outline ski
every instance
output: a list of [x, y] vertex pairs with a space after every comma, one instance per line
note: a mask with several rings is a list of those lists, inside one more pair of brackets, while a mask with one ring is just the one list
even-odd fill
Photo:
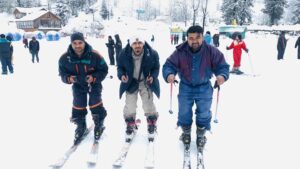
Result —
[[113, 163], [113, 167], [116, 168], [121, 168], [123, 165], [127, 156], [129, 150], [132, 142], [133, 142], [133, 140], [136, 135], [138, 129], [139, 123], [140, 125], [140, 120], [138, 120], [140, 119], [136, 120], [137, 129], [134, 132], [132, 137], [130, 141], [126, 141], [123, 146], [121, 150], [120, 154], [116, 161]]
[[91, 148], [90, 153], [87, 160], [87, 163], [89, 167], [93, 167], [96, 166], [98, 160], [98, 156], [99, 146], [100, 139], [102, 139], [103, 131], [104, 131], [105, 127], [102, 127], [101, 132], [102, 134], [101, 134], [99, 139], [96, 140], [95, 138]]
[[59, 158], [56, 162], [50, 165], [53, 169], [59, 169], [64, 166], [64, 165], [72, 154], [74, 153], [80, 144], [93, 129], [94, 128], [94, 124], [90, 126], [84, 134], [80, 141], [76, 144], [74, 144], [67, 150], [63, 156], [64, 157]]
[[205, 169], [204, 164], [203, 156], [203, 152], [202, 152], [199, 150], [197, 150], [197, 169]]
[[154, 161], [155, 163], [154, 158], [154, 140], [151, 141], [150, 140], [147, 146], [147, 150], [145, 160], [145, 169], [153, 169], [154, 167]]
[[98, 158], [99, 144], [99, 140], [95, 140], [93, 144], [89, 155], [87, 161], [88, 166], [91, 167], [95, 166], [97, 163]]
[[244, 73], [238, 74], [234, 73], [230, 73], [230, 74], [240, 76], [248, 76], [257, 77], [261, 75], [259, 74], [254, 74]]
[[184, 144], [184, 154], [183, 165], [183, 169], [191, 169], [191, 165], [190, 150], [190, 144]]

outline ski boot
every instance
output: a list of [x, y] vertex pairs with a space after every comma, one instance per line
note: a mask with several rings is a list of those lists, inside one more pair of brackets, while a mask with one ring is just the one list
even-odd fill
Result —
[[244, 73], [245, 72], [240, 71], [242, 70], [236, 69], [236, 72], [234, 72], [238, 75], [240, 75]]
[[189, 146], [191, 141], [191, 126], [182, 126], [182, 130], [183, 132], [181, 136], [180, 135], [180, 140], [182, 141], [185, 146]]
[[236, 74], [237, 73], [237, 69], [236, 68], [232, 68], [232, 70], [228, 73]]
[[126, 130], [126, 140], [124, 141], [129, 142], [132, 140], [137, 129], [137, 127], [136, 122], [134, 117], [128, 117], [130, 118], [126, 118], [125, 121], [127, 125]]
[[103, 125], [104, 119], [100, 119], [100, 118], [99, 114], [92, 114], [93, 120], [95, 125], [94, 132], [94, 137], [95, 141], [98, 141], [100, 138], [105, 128]]
[[206, 130], [204, 127], [199, 127], [197, 126], [196, 134], [197, 136], [196, 142], [198, 151], [201, 151], [199, 152], [203, 153], [203, 151], [205, 144], [207, 140], [205, 136]]
[[75, 145], [79, 144], [82, 140], [83, 136], [86, 134], [88, 129], [87, 130], [85, 118], [73, 118], [75, 119], [71, 119], [73, 123], [74, 122], [77, 126], [77, 127], [75, 131], [75, 135], [74, 144]]
[[154, 141], [154, 138], [157, 127], [156, 124], [157, 120], [157, 116], [156, 115], [152, 115], [147, 117], [148, 129], [148, 140], [150, 141]]

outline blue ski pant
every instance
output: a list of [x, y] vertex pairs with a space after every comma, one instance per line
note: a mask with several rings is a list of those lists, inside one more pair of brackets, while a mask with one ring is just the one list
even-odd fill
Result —
[[206, 128], [206, 130], [210, 130], [211, 126], [210, 124], [212, 116], [211, 111], [210, 112], [212, 101], [212, 97], [204, 97], [202, 96], [198, 93], [192, 93], [188, 92], [190, 93], [179, 93], [178, 98], [178, 108], [179, 106], [178, 120], [177, 125], [180, 126], [191, 126], [193, 122], [193, 107], [194, 103], [196, 106], [195, 113], [194, 111], [196, 118], [195, 117], [196, 124], [197, 126]]

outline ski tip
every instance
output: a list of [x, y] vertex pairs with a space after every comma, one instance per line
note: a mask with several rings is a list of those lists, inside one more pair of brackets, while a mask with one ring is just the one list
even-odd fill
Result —
[[122, 168], [122, 165], [117, 164], [113, 164], [113, 169], [117, 169]]
[[88, 167], [91, 168], [95, 167], [96, 166], [96, 162], [88, 161], [87, 164]]
[[61, 166], [53, 164], [49, 165], [50, 168], [55, 169], [60, 169], [61, 167]]

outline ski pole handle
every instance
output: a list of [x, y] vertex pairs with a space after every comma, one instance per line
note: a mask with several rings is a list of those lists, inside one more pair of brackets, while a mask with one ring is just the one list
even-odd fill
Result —
[[220, 86], [218, 84], [217, 79], [214, 84], [214, 87], [212, 88], [216, 89], [216, 87], [219, 91], [220, 90]]

